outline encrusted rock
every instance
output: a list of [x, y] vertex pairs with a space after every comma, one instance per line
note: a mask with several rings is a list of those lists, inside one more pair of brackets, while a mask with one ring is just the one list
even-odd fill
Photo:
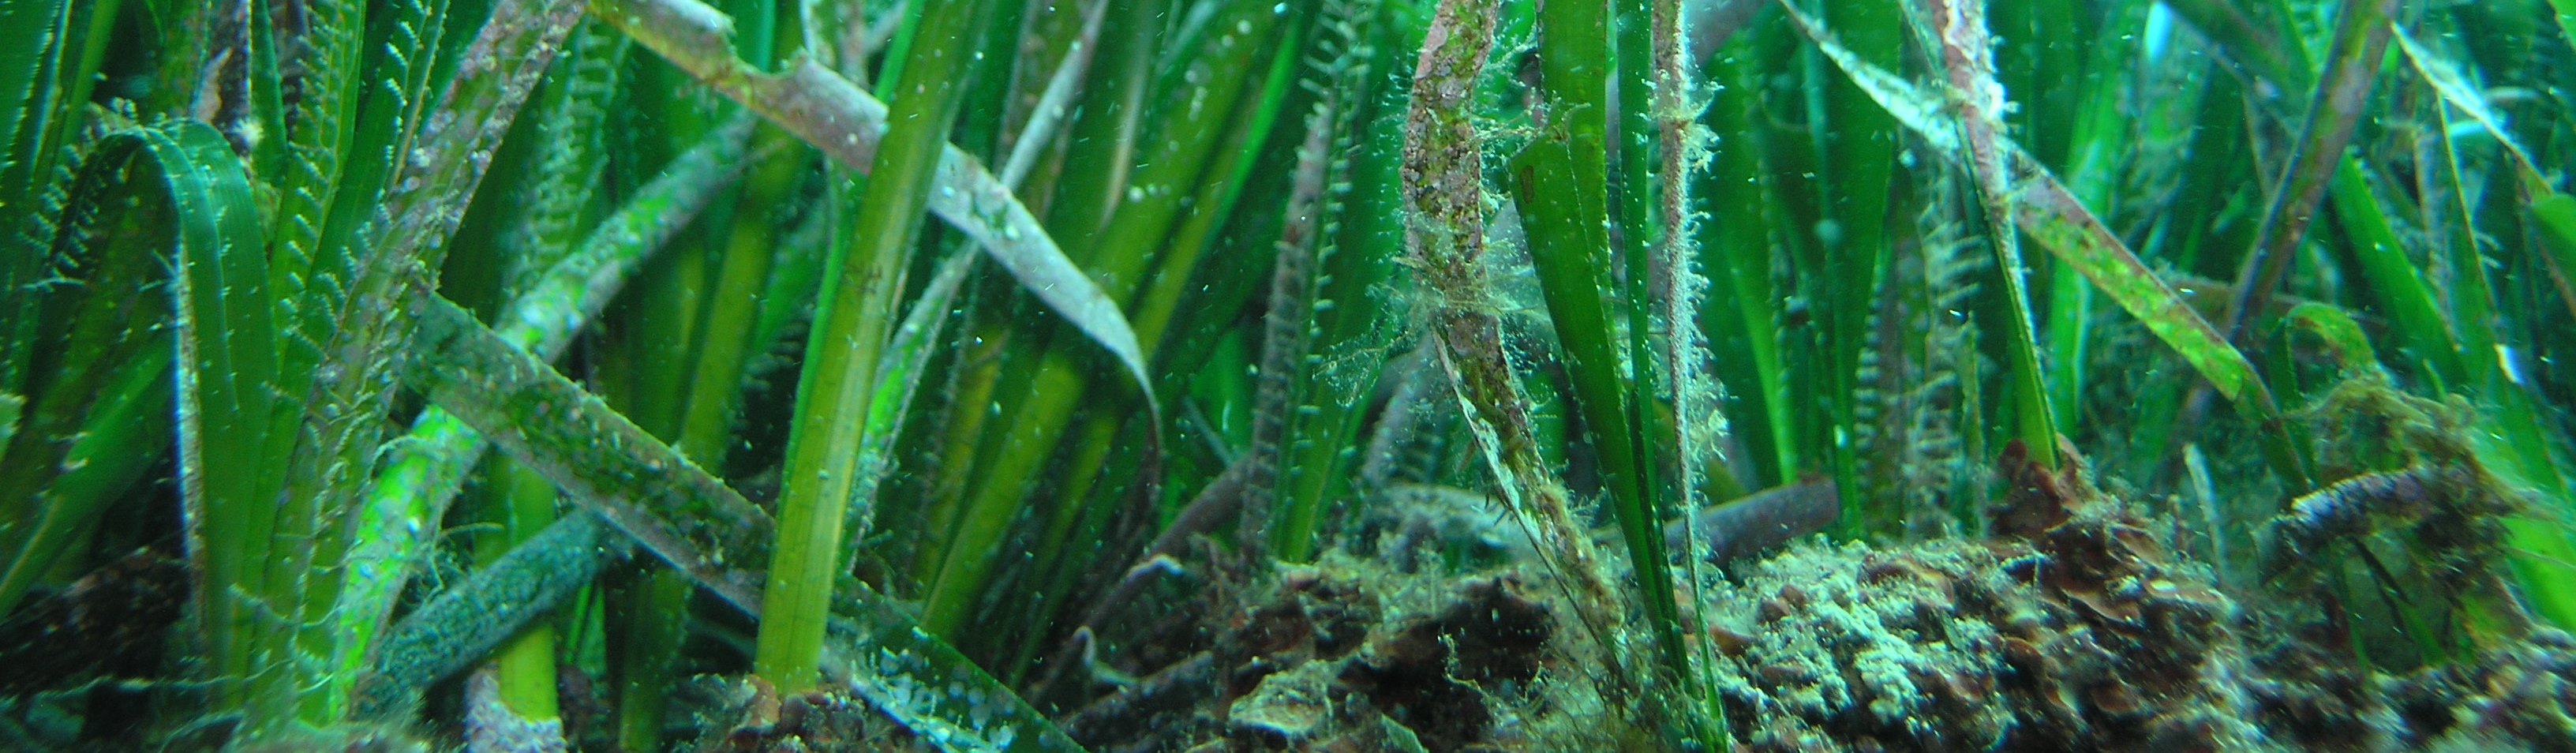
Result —
[[2175, 565], [2151, 530], [2093, 487], [2074, 458], [2061, 472], [2039, 469], [2009, 450], [2004, 475], [2015, 484], [1998, 514], [1995, 541], [1942, 540], [1880, 551], [1865, 545], [1803, 546], [1749, 569], [1737, 583], [1717, 585], [1708, 607], [1716, 631], [1742, 640], [1720, 687], [1742, 739], [1758, 750], [2212, 750], [2240, 748], [2258, 739], [2233, 679], [2243, 674], [2243, 653], [2232, 638], [2238, 610], [2195, 569]]
[[[1723, 665], [1720, 686], [1738, 739], [1756, 751], [1915, 751], [2576, 750], [2576, 639], [2504, 615], [2490, 630], [2500, 640], [2400, 673], [2357, 661], [2346, 609], [2314, 574], [2313, 557], [2296, 558], [2301, 572], [2277, 575], [2253, 610], [2242, 609], [2209, 580], [2206, 567], [2182, 559], [2143, 518], [2092, 484], [2070, 449], [2064, 469], [2040, 469], [2018, 447], [2007, 450], [1999, 471], [2011, 483], [1988, 540], [1948, 539], [1895, 546], [1803, 544], [1711, 587], [1705, 605]], [[2487, 527], [2501, 506], [2479, 500], [2496, 494], [2482, 474], [2449, 471], [2370, 481], [2369, 512], [2349, 512], [2350, 524], [2308, 525], [2316, 510], [2294, 510], [2273, 532], [2309, 549], [2347, 545], [2330, 532], [2358, 535], [2376, 527], [2408, 526], [2434, 549], [2427, 560], [2455, 567], [2436, 576], [2455, 599], [2505, 593], [2491, 568], [2493, 537], [2441, 535]]]

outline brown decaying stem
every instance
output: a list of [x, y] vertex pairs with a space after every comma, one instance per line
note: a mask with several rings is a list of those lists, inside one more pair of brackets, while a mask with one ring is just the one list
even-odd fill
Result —
[[2369, 94], [2392, 33], [2385, 21], [2395, 12], [2395, 0], [2358, 0], [2345, 3], [2327, 74], [2314, 91], [2308, 116], [2281, 188], [2276, 191], [2262, 221], [2257, 242], [2237, 282], [2236, 298], [2221, 329], [2239, 348], [2260, 349], [2260, 339], [2246, 335], [2252, 312], [2262, 311], [2286, 274], [2289, 264], [2345, 150]]
[[1484, 231], [1480, 137], [1469, 115], [1476, 83], [1492, 46], [1496, 0], [1442, 0], [1418, 60], [1407, 118], [1401, 173], [1408, 212], [1407, 263], [1432, 290], [1425, 300], [1442, 362], [1500, 492], [1522, 518], [1585, 617], [1617, 625], [1625, 611], [1602, 574], [1592, 542], [1568, 510], [1567, 495], [1539, 454], [1528, 411], [1529, 398], [1522, 393], [1506, 352], [1481, 261]]

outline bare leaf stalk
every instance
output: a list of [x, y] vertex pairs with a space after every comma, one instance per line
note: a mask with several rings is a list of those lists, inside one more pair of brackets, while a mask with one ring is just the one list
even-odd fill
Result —
[[[1728, 427], [1718, 404], [1719, 387], [1702, 369], [1709, 351], [1704, 330], [1695, 324], [1709, 280], [1692, 267], [1698, 256], [1689, 192], [1693, 170], [1708, 152], [1707, 131], [1696, 126], [1695, 87], [1684, 59], [1680, 0], [1653, 0], [1651, 7], [1653, 87], [1652, 117], [1657, 127], [1660, 167], [1659, 213], [1663, 232], [1656, 250], [1657, 287], [1667, 334], [1663, 344], [1672, 387], [1671, 456], [1681, 509], [1688, 511], [1680, 523], [1688, 541], [1701, 541], [1696, 512], [1706, 501], [1700, 489], [1705, 463]], [[1714, 684], [1714, 676], [1686, 674], [1681, 687], [1701, 703], [1706, 715], [1683, 718], [1715, 727], [1690, 730], [1705, 742], [1726, 740], [1724, 708], [1712, 698], [1696, 698]], [[1690, 606], [1706, 604], [1697, 592], [1703, 582], [1700, 558], [1683, 546]], [[1704, 655], [1698, 665], [1702, 672], [1714, 671], [1715, 655]], [[1704, 616], [1693, 614], [1694, 623], [1707, 624]]]

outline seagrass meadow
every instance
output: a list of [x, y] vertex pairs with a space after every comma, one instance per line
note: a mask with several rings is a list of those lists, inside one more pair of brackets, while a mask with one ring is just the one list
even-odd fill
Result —
[[7, 0], [0, 21], [0, 751], [1955, 751], [2576, 750], [2576, 0]]

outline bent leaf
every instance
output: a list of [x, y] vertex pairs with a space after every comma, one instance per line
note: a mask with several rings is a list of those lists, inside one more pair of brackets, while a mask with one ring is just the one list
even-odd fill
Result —
[[2406, 59], [2444, 101], [2467, 116], [2497, 141], [2511, 159], [2526, 187], [2545, 193], [2548, 182], [2530, 155], [2502, 125], [2502, 117], [2489, 106], [2487, 101], [2456, 67], [2419, 42], [2400, 25], [2392, 22], [2396, 40]]
[[494, 441], [510, 456], [538, 470], [567, 494], [637, 540], [679, 570], [747, 614], [758, 615], [758, 580], [738, 566], [768, 561], [766, 550], [774, 526], [768, 515], [532, 355], [512, 347], [457, 304], [423, 290], [409, 304], [418, 320], [402, 375], [408, 383]]
[[[768, 561], [763, 546], [775, 525], [766, 513], [528, 353], [512, 348], [460, 307], [434, 294], [421, 293], [411, 305], [420, 319], [404, 378], [488, 435], [514, 458], [540, 471], [571, 497], [746, 614], [759, 617], [758, 576], [737, 566]], [[846, 581], [837, 589], [848, 602], [835, 604], [834, 633], [840, 635], [822, 661], [829, 680], [849, 682], [854, 692], [930, 742], [950, 751], [1079, 751], [1079, 747], [1036, 710], [947, 644], [923, 631], [916, 620], [864, 585]]]
[[[599, 223], [581, 245], [549, 268], [497, 318], [497, 334], [511, 345], [549, 363], [617, 295], [635, 269], [663, 247], [739, 174], [749, 120], [724, 128], [665, 168], [662, 176], [639, 189], [617, 212]], [[362, 667], [376, 631], [385, 621], [430, 539], [434, 525], [463, 485], [465, 476], [488, 447], [484, 437], [447, 410], [431, 405], [415, 419], [408, 433], [389, 445], [393, 458], [362, 494], [352, 549], [346, 557], [339, 611], [339, 670], [353, 674]]]
[[2296, 304], [2283, 318], [2285, 323], [2314, 334], [2331, 348], [2338, 366], [2347, 371], [2378, 368], [2379, 364], [2373, 349], [2358, 323], [2348, 313], [2337, 307], [2312, 301]]
[[[887, 120], [887, 105], [811, 58], [797, 58], [778, 73], [765, 73], [732, 56], [732, 18], [696, 0], [605, 0], [593, 8], [598, 16], [690, 74], [859, 172], [869, 171]], [[943, 148], [928, 209], [977, 243], [1028, 291], [1117, 358], [1150, 404], [1157, 403], [1136, 334], [1121, 310], [1081, 268], [1074, 264], [1013, 192], [973, 156], [951, 144]]]
[[[239, 549], [241, 527], [276, 501], [278, 459], [263, 455], [260, 437], [276, 407], [273, 389], [276, 355], [259, 215], [248, 177], [222, 135], [202, 122], [175, 121], [163, 127], [130, 129], [104, 137], [88, 157], [67, 208], [55, 255], [68, 258], [67, 244], [86, 242], [85, 234], [108, 223], [100, 214], [127, 195], [142, 194], [166, 202], [170, 253], [175, 263], [170, 279], [171, 307], [176, 323], [178, 445], [183, 512], [192, 564], [208, 583], [232, 584], [254, 565]], [[211, 646], [234, 646], [229, 636], [250, 627], [250, 610], [225, 588], [203, 588], [199, 609]], [[103, 295], [123, 295], [131, 292], [105, 289]]]
[[[2275, 413], [2268, 390], [2256, 379], [2252, 364], [2144, 264], [2053, 176], [2010, 139], [1997, 135], [1997, 148], [2005, 153], [2016, 174], [2014, 204], [2019, 225], [2056, 256], [2077, 269], [2179, 354], [2231, 401], [2255, 400], [2260, 415]], [[1908, 82], [1864, 61], [1838, 43], [1807, 15], [1784, 3], [1791, 19], [1851, 80], [1911, 130], [1931, 144], [1942, 157], [1962, 166], [1970, 163], [1966, 148], [1937, 99]]]

